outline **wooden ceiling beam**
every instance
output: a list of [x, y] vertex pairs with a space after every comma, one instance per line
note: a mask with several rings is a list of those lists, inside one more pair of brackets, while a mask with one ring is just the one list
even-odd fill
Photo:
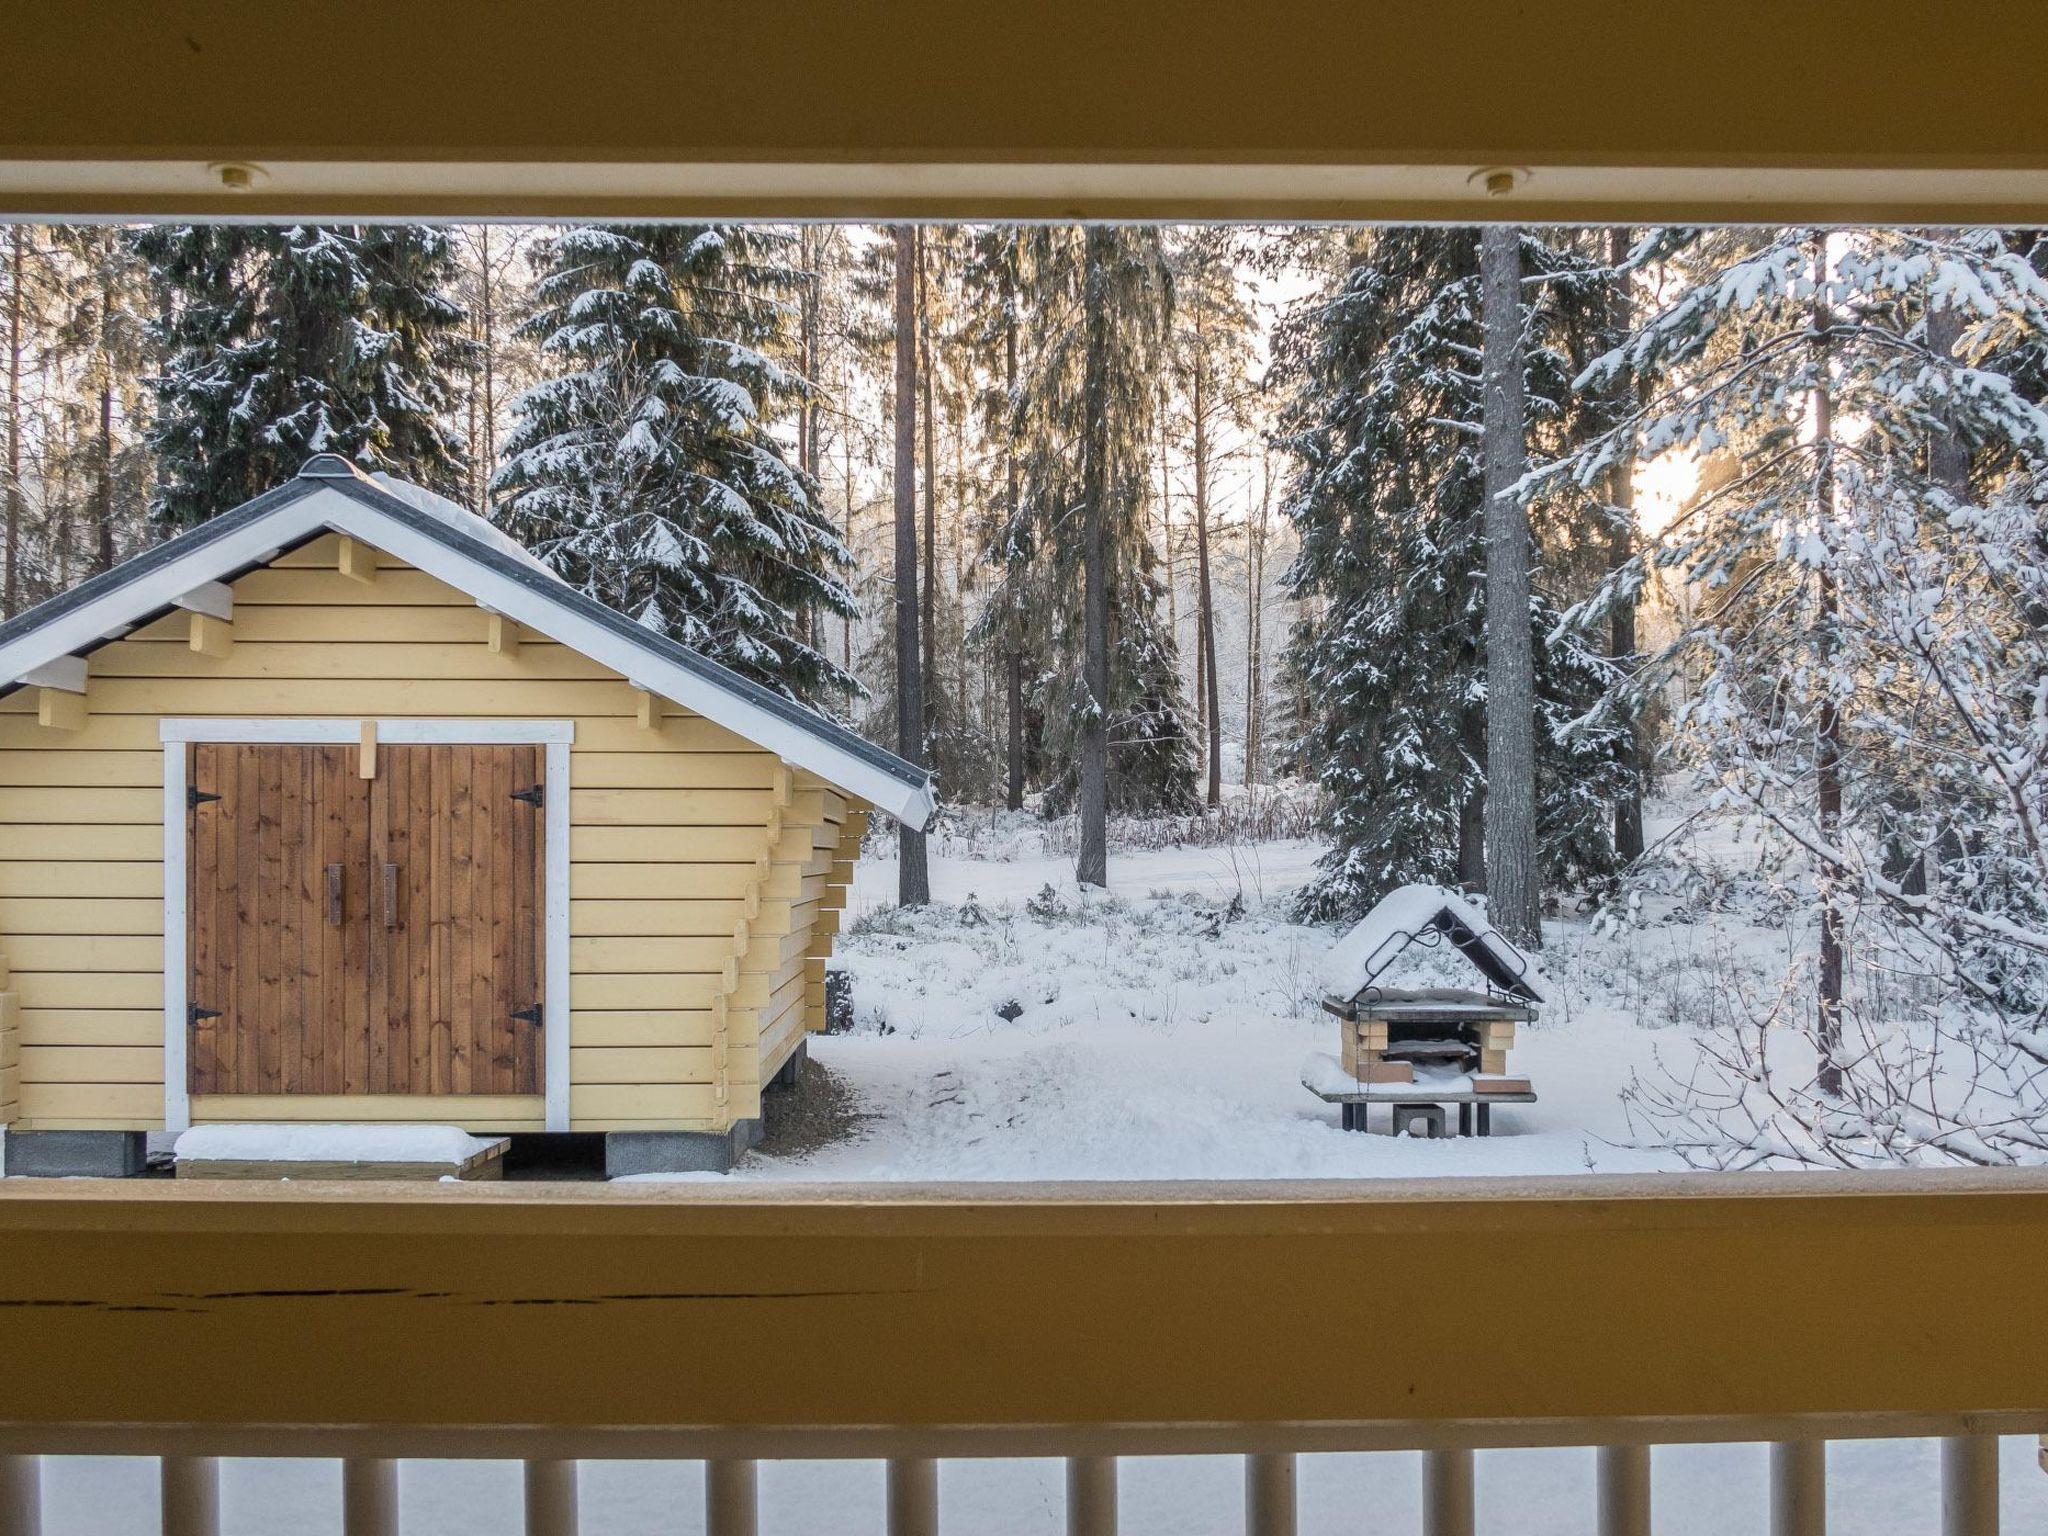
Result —
[[[1022, 10], [915, 0], [712, 0], [670, 8], [597, 0], [572, 8], [462, 0], [423, 6], [399, 0], [189, 0], [178, 6], [26, 6], [0, 39], [0, 211], [20, 215], [330, 216], [1117, 217], [1266, 219], [2036, 221], [2048, 218], [2048, 119], [2036, 112], [2048, 55], [2048, 7], [1986, 0], [1963, 26], [1933, 26], [1918, 0], [1868, 0], [1852, 12], [1815, 0], [1728, 0], [1710, 10], [1606, 0], [1535, 10], [1515, 0], [1289, 0], [1248, 10], [1234, 0], [1051, 0]], [[1492, 196], [1486, 171], [1506, 168], [1512, 190]]]

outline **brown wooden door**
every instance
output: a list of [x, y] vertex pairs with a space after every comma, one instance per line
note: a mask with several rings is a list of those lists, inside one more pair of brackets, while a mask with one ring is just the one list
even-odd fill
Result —
[[197, 744], [191, 750], [189, 921], [190, 1092], [237, 1094], [528, 1094], [541, 1092], [543, 1051], [541, 747], [385, 746], [377, 754], [377, 777], [361, 779], [357, 747]]

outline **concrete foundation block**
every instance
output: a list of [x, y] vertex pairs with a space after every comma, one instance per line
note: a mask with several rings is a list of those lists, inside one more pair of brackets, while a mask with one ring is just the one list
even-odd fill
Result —
[[19, 1132], [10, 1130], [4, 1137], [4, 1172], [6, 1176], [78, 1177], [126, 1177], [140, 1174], [146, 1166], [146, 1132], [63, 1130]]
[[736, 1122], [727, 1132], [641, 1131], [605, 1133], [605, 1171], [608, 1178], [639, 1174], [707, 1172], [728, 1173], [739, 1156], [763, 1139], [763, 1121], [755, 1118]]

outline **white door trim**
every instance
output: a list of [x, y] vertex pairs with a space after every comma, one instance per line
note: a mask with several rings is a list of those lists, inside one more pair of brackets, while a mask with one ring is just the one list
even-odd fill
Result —
[[[570, 771], [574, 721], [377, 719], [376, 740], [386, 744], [544, 745], [544, 965], [546, 976], [543, 1021], [545, 1124], [549, 1131], [569, 1130], [569, 950]], [[164, 1057], [166, 1130], [181, 1131], [190, 1127], [188, 1040], [187, 781], [185, 745], [192, 743], [351, 744], [360, 740], [364, 719], [215, 719], [165, 718], [159, 724], [164, 749]]]

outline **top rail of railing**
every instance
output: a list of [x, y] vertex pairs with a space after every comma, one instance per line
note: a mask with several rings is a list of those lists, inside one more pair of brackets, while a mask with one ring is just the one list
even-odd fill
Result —
[[361, 1452], [445, 1442], [461, 1454], [516, 1454], [540, 1440], [593, 1454], [880, 1454], [913, 1441], [926, 1453], [1528, 1443], [2048, 1428], [2048, 1336], [2037, 1316], [2048, 1263], [2048, 1170], [1991, 1173], [1602, 1177], [1407, 1182], [778, 1186], [714, 1183], [602, 1186], [10, 1182], [0, 1188], [0, 1352], [9, 1385], [0, 1449], [255, 1449], [255, 1438]]

